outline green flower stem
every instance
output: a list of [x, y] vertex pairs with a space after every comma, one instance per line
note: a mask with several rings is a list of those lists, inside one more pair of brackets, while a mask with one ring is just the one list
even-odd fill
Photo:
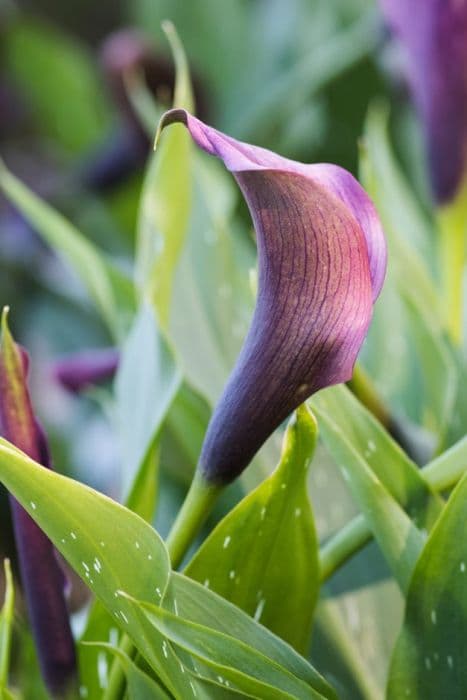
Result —
[[[327, 580], [353, 556], [361, 550], [374, 537], [366, 522], [364, 516], [360, 514], [329, 539], [321, 548], [320, 555], [320, 575], [322, 583]], [[441, 456], [419, 471], [432, 490], [439, 492], [450, 488], [455, 485], [467, 470], [465, 459], [453, 459], [453, 454], [460, 452], [467, 442], [467, 436]]]
[[389, 428], [391, 420], [389, 411], [376, 390], [370, 378], [358, 362], [355, 366], [352, 378], [347, 384], [353, 393], [360, 401], [374, 416], [384, 427]]
[[[196, 473], [180, 510], [169, 534], [166, 543], [173, 569], [178, 567], [198, 534], [205, 521], [210, 514], [217, 499], [224, 488], [224, 485], [215, 485], [207, 483], [200, 475]], [[121, 700], [124, 694], [126, 682], [123, 668], [116, 658], [112, 665], [107, 688], [103, 696], [103, 700]], [[124, 635], [120, 643], [120, 649], [127, 655], [132, 657], [136, 650], [128, 636]]]
[[166, 543], [174, 570], [178, 567], [200, 530], [205, 521], [211, 512], [214, 504], [225, 486], [207, 483], [200, 475], [196, 473], [186, 497], [169, 534]]
[[347, 384], [351, 391], [375, 418], [384, 426], [391, 436], [402, 448], [415, 463], [421, 466], [426, 460], [425, 450], [423, 444], [419, 441], [415, 440], [410, 430], [406, 429], [405, 423], [399, 420], [392, 414], [379, 394], [371, 379], [361, 365], [357, 363], [351, 380]]
[[373, 535], [366, 522], [364, 516], [360, 514], [353, 519], [328, 540], [321, 548], [320, 555], [320, 576], [321, 582], [325, 582], [342, 566], [353, 556], [357, 553], [371, 540]]
[[10, 659], [12, 625], [14, 613], [14, 598], [15, 598], [13, 581], [9, 559], [4, 559], [5, 589], [5, 597], [2, 610], [3, 619], [3, 623], [0, 629], [0, 648], [2, 651], [0, 662], [0, 689], [7, 688]]

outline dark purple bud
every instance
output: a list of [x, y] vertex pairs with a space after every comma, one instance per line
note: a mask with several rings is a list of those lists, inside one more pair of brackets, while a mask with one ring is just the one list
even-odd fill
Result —
[[104, 193], [111, 191], [125, 181], [134, 173], [139, 171], [145, 164], [149, 150], [148, 139], [140, 130], [130, 129], [125, 126], [114, 134], [95, 152], [80, 163], [77, 169], [77, 178], [82, 185], [90, 191]]
[[[42, 673], [45, 682], [51, 694], [62, 696], [73, 687], [76, 679], [77, 667], [75, 649], [64, 592], [65, 579], [57, 561], [55, 549], [50, 541], [16, 500], [11, 498], [11, 507], [22, 582]], [[27, 354], [14, 343], [7, 324], [7, 310], [3, 310], [0, 349], [0, 428], [2, 436], [44, 466], [50, 467], [46, 439], [34, 415], [27, 385]], [[31, 504], [33, 508], [41, 505]]]
[[465, 175], [467, 154], [467, 1], [459, 0], [379, 0], [388, 23], [399, 39], [405, 51], [409, 81], [415, 103], [423, 123], [428, 155], [430, 175], [434, 196], [438, 203], [443, 204], [453, 199]]
[[289, 160], [264, 149], [239, 142], [207, 126], [183, 110], [172, 110], [162, 117], [160, 129], [173, 122], [184, 122], [195, 141], [206, 152], [219, 156], [238, 182], [250, 210], [257, 236], [259, 273], [257, 302], [251, 326], [237, 362], [211, 419], [201, 453], [199, 468], [208, 482], [229, 482], [241, 473], [267, 438], [298, 405], [319, 389], [348, 380], [371, 319], [373, 304], [382, 286], [386, 264], [386, 243], [376, 212], [369, 198], [351, 174], [336, 166], [327, 164], [307, 165]]
[[117, 370], [119, 359], [119, 353], [117, 349], [113, 348], [87, 350], [72, 354], [61, 358], [54, 363], [52, 367], [52, 372], [56, 381], [73, 393], [78, 393], [92, 386], [100, 383], [112, 378]]

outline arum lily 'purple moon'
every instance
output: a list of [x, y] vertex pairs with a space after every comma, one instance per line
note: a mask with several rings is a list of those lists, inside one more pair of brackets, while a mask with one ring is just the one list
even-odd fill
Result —
[[[64, 593], [65, 577], [59, 566], [53, 545], [28, 514], [15, 499], [11, 498], [11, 506], [22, 581], [42, 672], [46, 684], [52, 694], [62, 695], [69, 690], [75, 678], [76, 670], [75, 650]], [[27, 387], [27, 375], [28, 363], [26, 353], [15, 344], [9, 332], [4, 309], [2, 320], [0, 351], [0, 434], [35, 460], [49, 468], [50, 462], [46, 439], [34, 415]]]
[[329, 164], [307, 165], [288, 160], [266, 150], [239, 142], [207, 126], [182, 109], [168, 111], [162, 118], [159, 130], [173, 122], [184, 122], [195, 141], [203, 150], [222, 159], [239, 184], [250, 210], [256, 231], [259, 263], [258, 298], [251, 326], [239, 357], [209, 424], [199, 463], [201, 474], [209, 482], [229, 482], [242, 471], [275, 428], [304, 400], [319, 389], [348, 380], [371, 319], [373, 304], [381, 289], [386, 268], [386, 247], [383, 232], [371, 201], [356, 180], [345, 170]]
[[390, 26], [400, 39], [407, 54], [408, 76], [416, 105], [423, 121], [428, 153], [430, 173], [434, 195], [439, 203], [444, 204], [454, 197], [465, 173], [467, 162], [467, 2], [463, 0], [380, 0], [383, 12]]

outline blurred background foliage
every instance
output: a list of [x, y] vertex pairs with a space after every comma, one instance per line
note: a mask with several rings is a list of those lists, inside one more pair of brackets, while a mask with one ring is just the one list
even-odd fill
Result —
[[[155, 133], [157, 110], [170, 106], [175, 69], [160, 22], [171, 18], [183, 42], [194, 79], [197, 112], [204, 120], [237, 138], [265, 146], [291, 158], [309, 162], [331, 161], [362, 175], [378, 206], [386, 196], [383, 222], [406, 240], [389, 233], [392, 256], [387, 281], [362, 358], [379, 391], [394, 411], [440, 442], [452, 404], [453, 362], [436, 323], [413, 322], [427, 298], [414, 298], [407, 282], [410, 254], [422, 256], [421, 281], [433, 271], [432, 231], [419, 127], [408, 102], [398, 54], [390, 41], [373, 0], [131, 0], [108, 1], [0, 0], [0, 149], [7, 166], [103, 250], [121, 272], [131, 276], [145, 164], [151, 152], [150, 139], [133, 126], [109, 78], [103, 46], [113, 32], [130, 26], [143, 32], [154, 51], [154, 64], [146, 78], [157, 107], [137, 80], [130, 93], [147, 117]], [[201, 158], [199, 189], [191, 215], [186, 242], [177, 268], [170, 317], [171, 336], [185, 369], [185, 379], [164, 425], [161, 442], [161, 479], [156, 525], [165, 536], [192, 474], [211, 409], [240, 348], [255, 299], [255, 249], [251, 222], [231, 178], [213, 162]], [[115, 403], [106, 387], [88, 391], [87, 397], [74, 398], [52, 380], [50, 365], [62, 353], [113, 344], [112, 336], [89, 302], [77, 275], [45, 243], [3, 196], [0, 200], [0, 304], [11, 305], [14, 334], [33, 355], [32, 391], [38, 411], [50, 434], [56, 467], [118, 498], [122, 456], [115, 430]], [[374, 544], [362, 551], [330, 580], [320, 605], [310, 658], [348, 699], [382, 697], [389, 658], [402, 618], [402, 598]], [[321, 542], [358, 512], [330, 456], [321, 445], [310, 475], [310, 492]], [[267, 474], [277, 462], [279, 441], [276, 437], [263, 451], [240, 485], [233, 486], [220, 510]], [[423, 384], [423, 369], [435, 358], [439, 378], [433, 396]], [[11, 537], [2, 522], [3, 549], [11, 554]], [[31, 644], [22, 646], [22, 655], [33, 655]], [[126, 387], [138, 382], [129, 375]]]

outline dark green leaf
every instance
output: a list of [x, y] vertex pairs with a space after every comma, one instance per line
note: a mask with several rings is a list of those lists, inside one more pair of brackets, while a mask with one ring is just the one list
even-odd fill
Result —
[[454, 491], [431, 533], [418, 561], [408, 592], [405, 622], [392, 659], [387, 697], [392, 700], [408, 697], [414, 700], [437, 700], [444, 698], [451, 700], [463, 700], [467, 695], [467, 648], [465, 644], [467, 617], [466, 579], [467, 575], [467, 542], [465, 536], [465, 521], [467, 498], [467, 476], [465, 476]]

